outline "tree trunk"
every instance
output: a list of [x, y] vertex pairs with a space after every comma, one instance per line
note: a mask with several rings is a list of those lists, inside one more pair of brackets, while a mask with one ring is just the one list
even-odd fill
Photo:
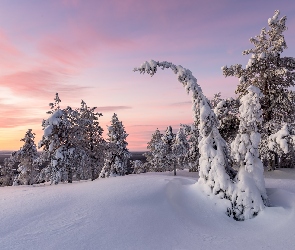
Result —
[[68, 166], [68, 183], [72, 183], [72, 177], [73, 179], [72, 174], [72, 170], [70, 166]]

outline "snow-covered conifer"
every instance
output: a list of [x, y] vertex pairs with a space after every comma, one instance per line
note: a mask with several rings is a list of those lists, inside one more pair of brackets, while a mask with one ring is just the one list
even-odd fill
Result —
[[175, 158], [176, 163], [175, 166], [180, 169], [186, 168], [188, 164], [188, 155], [189, 149], [190, 147], [184, 132], [183, 129], [184, 128], [180, 128], [177, 133], [175, 137], [175, 139], [172, 146], [172, 151]]
[[13, 185], [13, 181], [14, 181], [16, 169], [14, 167], [15, 163], [12, 158], [13, 157], [9, 157], [4, 159], [4, 164], [2, 167], [0, 164], [0, 186], [9, 186]]
[[168, 126], [164, 134], [163, 134], [161, 140], [162, 138], [161, 151], [162, 151], [161, 154], [163, 156], [163, 160], [165, 168], [165, 171], [174, 171], [174, 175], [176, 175], [176, 158], [173, 151], [172, 147], [175, 139], [175, 135], [172, 130], [172, 126]]
[[162, 135], [158, 128], [157, 128], [155, 132], [152, 134], [151, 139], [147, 144], [149, 145], [147, 147], [148, 151], [143, 155], [145, 156], [147, 161], [146, 165], [147, 165], [150, 171], [161, 172], [166, 171], [166, 167], [164, 159], [165, 155], [164, 146], [164, 144], [162, 140]]
[[[291, 135], [290, 130], [288, 124], [284, 124], [281, 129], [277, 132], [273, 134], [271, 134], [268, 138], [268, 148], [271, 153], [272, 151], [272, 155], [276, 155], [277, 157], [270, 158], [272, 157], [270, 155], [268, 159], [272, 159], [272, 165], [271, 163], [270, 165], [272, 171], [273, 169], [274, 171], [276, 163], [280, 168], [281, 166], [282, 157], [287, 156], [291, 157], [291, 161], [293, 162], [295, 158], [294, 151], [294, 135]], [[276, 158], [280, 162], [275, 162]]]
[[185, 134], [188, 138], [189, 148], [189, 150], [187, 154], [187, 160], [190, 173], [191, 172], [197, 172], [199, 169], [199, 160], [200, 156], [198, 144], [199, 144], [199, 136], [200, 138], [198, 127], [196, 123], [191, 125], [181, 124], [181, 126], [184, 130]]
[[83, 171], [84, 178], [93, 180], [98, 178], [100, 173], [103, 166], [105, 142], [102, 137], [103, 129], [99, 124], [98, 119], [102, 114], [95, 111], [96, 107], [91, 108], [87, 106], [85, 102], [82, 99], [81, 106], [78, 110], [76, 120], [77, 128], [75, 131], [75, 137], [76, 141], [75, 146], [78, 156], [76, 155], [77, 160], [79, 164], [80, 170], [78, 170], [80, 177]]
[[51, 110], [47, 112], [50, 116], [47, 120], [43, 120], [42, 125], [44, 132], [43, 136], [39, 144], [39, 148], [43, 147], [43, 152], [42, 157], [46, 160], [50, 160], [50, 164], [44, 169], [41, 171], [50, 174], [50, 179], [51, 183], [57, 184], [61, 181], [72, 181], [72, 171], [69, 167], [72, 156], [75, 148], [71, 144], [70, 136], [72, 135], [71, 127], [71, 123], [69, 119], [67, 110], [62, 110], [59, 105], [61, 101], [57, 93], [56, 92], [55, 103], [49, 103]]
[[119, 176], [125, 175], [127, 172], [127, 162], [131, 155], [127, 147], [128, 143], [127, 143], [126, 139], [128, 135], [126, 132], [122, 122], [118, 120], [117, 114], [114, 113], [111, 120], [111, 124], [108, 128], [108, 147], [106, 151], [106, 154], [103, 168], [99, 176], [101, 178], [120, 175]]
[[[272, 134], [277, 133], [281, 126], [281, 122], [288, 123], [290, 127], [294, 128], [295, 112], [295, 92], [289, 88], [295, 86], [295, 59], [292, 57], [282, 57], [281, 55], [287, 47], [283, 33], [287, 30], [286, 23], [286, 16], [279, 18], [280, 13], [277, 9], [272, 18], [268, 18], [268, 29], [263, 28], [258, 36], [254, 38], [250, 38], [250, 42], [253, 44], [253, 48], [244, 51], [242, 55], [252, 55], [244, 69], [240, 63], [229, 67], [225, 66], [221, 68], [225, 77], [234, 76], [239, 78], [239, 83], [236, 92], [240, 97], [246, 95], [247, 89], [250, 85], [258, 87], [263, 94], [261, 101], [261, 105], [263, 113], [262, 140], [260, 147], [260, 154], [265, 162], [271, 170], [273, 159], [278, 162], [277, 155], [268, 149], [268, 137]], [[290, 154], [289, 152], [283, 156]]]
[[32, 132], [32, 129], [28, 129], [28, 130], [25, 135], [25, 136], [20, 140], [24, 142], [24, 144], [20, 149], [20, 150], [13, 152], [11, 158], [12, 158], [14, 162], [18, 162], [19, 163], [17, 171], [18, 171], [18, 175], [16, 176], [15, 181], [16, 182], [20, 184], [29, 185], [36, 183], [39, 172], [38, 164], [36, 160], [37, 160], [38, 157], [37, 148], [34, 141], [35, 135], [36, 134]]
[[145, 173], [146, 172], [144, 166], [143, 162], [139, 160], [133, 160], [135, 161], [130, 161], [131, 165], [132, 170], [133, 169], [132, 173], [135, 174]]
[[259, 158], [258, 146], [260, 141], [260, 135], [259, 131], [262, 121], [262, 112], [259, 100], [262, 95], [259, 89], [255, 86], [251, 86], [247, 88], [249, 93], [241, 98], [239, 132], [231, 145], [232, 150], [231, 152], [234, 159], [239, 164], [239, 170], [236, 179], [236, 187], [232, 195], [233, 213], [234, 218], [238, 220], [243, 220], [251, 218], [258, 214], [265, 206], [267, 198], [265, 187], [263, 172], [264, 171], [262, 162]]

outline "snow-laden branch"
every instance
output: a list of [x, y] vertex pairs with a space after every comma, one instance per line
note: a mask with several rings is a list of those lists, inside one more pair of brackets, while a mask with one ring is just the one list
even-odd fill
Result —
[[[143, 63], [140, 67], [134, 69], [134, 71], [138, 71], [143, 74], [146, 73], [152, 76], [157, 72], [158, 67], [162, 69], [170, 68], [177, 76], [179, 82], [181, 82], [187, 93], [191, 92], [192, 94], [193, 109], [194, 113], [193, 118], [196, 123], [199, 124], [199, 129], [202, 137], [204, 136], [208, 136], [209, 133], [211, 133], [213, 127], [217, 127], [218, 121], [216, 116], [212, 110], [211, 105], [209, 101], [204, 95], [201, 88], [197, 83], [197, 79], [193, 76], [191, 71], [185, 68], [180, 65], [175, 65], [170, 62], [163, 61], [162, 62], [151, 60], [152, 61], [147, 61]], [[200, 123], [200, 121], [201, 120], [204, 122]]]

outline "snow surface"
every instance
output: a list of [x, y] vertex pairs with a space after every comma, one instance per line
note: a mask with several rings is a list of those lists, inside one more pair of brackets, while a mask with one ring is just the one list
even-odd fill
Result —
[[13, 249], [222, 249], [294, 249], [295, 237], [295, 169], [280, 169], [270, 173], [266, 173], [266, 186], [271, 206], [266, 208], [256, 218], [241, 222], [237, 222], [225, 215], [219, 199], [213, 196], [208, 197], [201, 191], [201, 187], [196, 182], [198, 177], [196, 173], [190, 173], [186, 170], [178, 171], [175, 177], [170, 172], [160, 173], [150, 173], [95, 180], [69, 184], [2, 187], [0, 191], [0, 250]]

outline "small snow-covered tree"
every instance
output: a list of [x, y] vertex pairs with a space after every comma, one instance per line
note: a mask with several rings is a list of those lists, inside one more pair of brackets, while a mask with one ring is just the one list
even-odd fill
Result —
[[135, 161], [130, 161], [131, 165], [132, 170], [133, 169], [132, 173], [135, 174], [145, 173], [146, 172], [143, 162], [139, 160], [133, 160]]
[[234, 159], [239, 165], [239, 170], [236, 179], [236, 187], [232, 195], [233, 211], [233, 215], [236, 220], [243, 220], [251, 218], [257, 215], [265, 206], [267, 198], [263, 173], [263, 165], [259, 157], [258, 147], [260, 140], [260, 135], [259, 130], [262, 123], [262, 112], [259, 100], [262, 95], [259, 89], [255, 86], [251, 86], [247, 88], [249, 93], [241, 98], [240, 115], [240, 119], [239, 132], [231, 145], [232, 150], [231, 152]]
[[162, 139], [162, 135], [158, 128], [157, 128], [155, 132], [152, 134], [151, 139], [147, 144], [148, 144], [147, 148], [148, 150], [147, 152], [143, 154], [146, 158], [147, 162], [146, 164], [148, 167], [150, 171], [161, 172], [166, 171], [166, 167], [165, 160], [164, 161], [165, 154], [164, 145]]
[[[293, 162], [295, 158], [294, 151], [294, 136], [291, 135], [290, 130], [288, 126], [288, 124], [284, 124], [280, 130], [276, 133], [272, 134], [268, 137], [268, 147], [269, 151], [273, 153], [272, 155], [277, 155], [278, 161], [278, 165], [280, 168], [281, 164], [281, 158], [285, 156], [287, 156], [291, 157], [291, 161]], [[272, 158], [272, 164], [270, 164], [271, 170], [275, 170], [275, 158]]]
[[100, 174], [99, 177], [102, 178], [113, 176], [124, 176], [127, 172], [127, 162], [131, 155], [127, 147], [128, 143], [127, 143], [126, 139], [128, 135], [126, 132], [122, 122], [118, 120], [117, 114], [114, 113], [111, 120], [111, 124], [108, 128], [108, 147], [106, 151], [105, 162], [104, 160], [104, 165]]
[[9, 186], [13, 185], [13, 183], [15, 176], [16, 168], [15, 170], [14, 165], [15, 163], [11, 157], [4, 159], [4, 164], [2, 167], [0, 164], [0, 186]]
[[199, 169], [199, 160], [200, 156], [199, 147], [198, 148], [200, 134], [199, 133], [198, 126], [195, 122], [194, 124], [190, 125], [181, 124], [181, 126], [184, 130], [185, 134], [188, 138], [189, 148], [189, 150], [187, 154], [187, 160], [190, 172], [197, 172]]
[[11, 158], [13, 162], [17, 162], [19, 163], [17, 171], [18, 171], [18, 175], [16, 176], [15, 180], [18, 184], [29, 185], [36, 183], [39, 172], [38, 162], [37, 161], [38, 157], [37, 148], [34, 141], [35, 135], [36, 134], [32, 132], [32, 129], [28, 129], [28, 130], [25, 135], [25, 136], [20, 140], [24, 142], [24, 144], [20, 149], [20, 150], [13, 152]]
[[172, 128], [171, 126], [168, 126], [164, 134], [163, 134], [161, 140], [162, 138], [161, 150], [162, 150], [161, 154], [163, 157], [163, 159], [165, 167], [165, 171], [174, 171], [174, 175], [176, 175], [176, 158], [172, 148], [175, 138], [175, 134], [173, 133]]
[[175, 166], [180, 169], [186, 168], [188, 164], [188, 155], [189, 149], [190, 147], [184, 132], [183, 129], [184, 128], [180, 128], [177, 133], [175, 137], [175, 139], [172, 146], [172, 151], [175, 158], [176, 163]]
[[[221, 68], [225, 77], [234, 76], [239, 78], [239, 84], [235, 92], [241, 97], [247, 94], [247, 89], [250, 85], [258, 87], [263, 94], [261, 101], [261, 106], [263, 114], [263, 124], [261, 132], [262, 137], [262, 141], [260, 145], [260, 154], [266, 164], [268, 164], [269, 169], [272, 169], [273, 161], [278, 162], [278, 156], [268, 148], [268, 137], [272, 134], [276, 134], [281, 127], [281, 123], [288, 123], [290, 127], [295, 128], [294, 119], [295, 121], [295, 92], [289, 88], [295, 86], [295, 59], [292, 57], [282, 57], [281, 55], [287, 47], [283, 32], [287, 30], [286, 23], [286, 16], [279, 18], [280, 13], [277, 9], [272, 18], [268, 18], [268, 29], [263, 28], [258, 36], [254, 38], [250, 38], [250, 42], [253, 44], [253, 48], [244, 51], [242, 55], [252, 55], [244, 69], [240, 63], [229, 67], [225, 66]], [[292, 158], [290, 151], [282, 158]], [[289, 162], [294, 165], [295, 162]]]

